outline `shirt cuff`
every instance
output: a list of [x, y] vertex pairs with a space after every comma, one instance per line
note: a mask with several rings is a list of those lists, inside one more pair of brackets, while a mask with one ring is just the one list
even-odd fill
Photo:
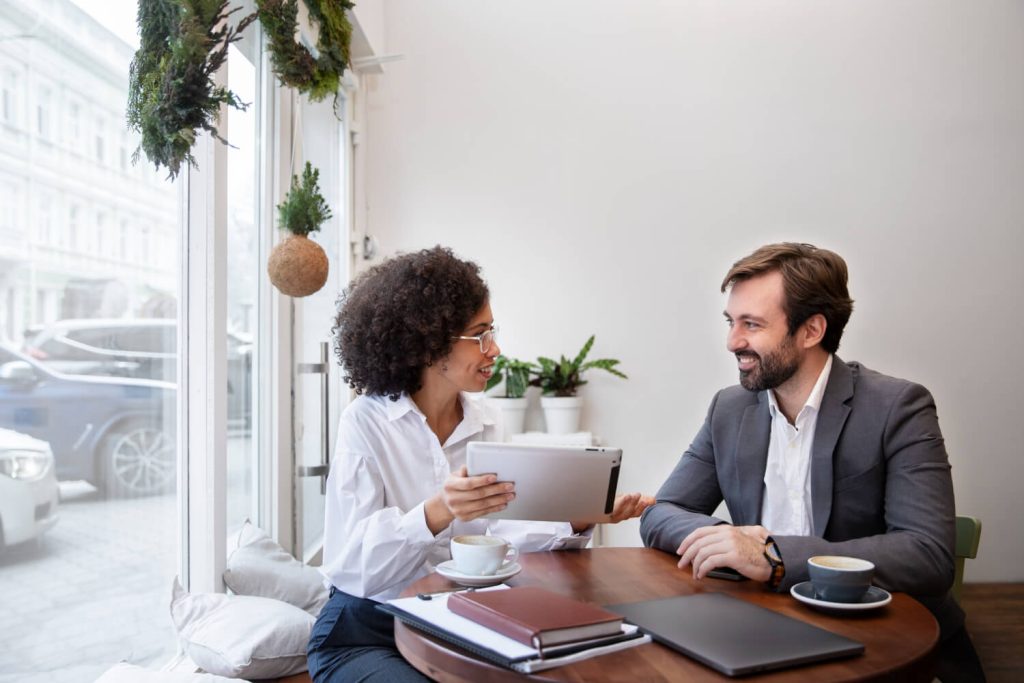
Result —
[[589, 545], [596, 525], [592, 525], [588, 528], [578, 533], [572, 532], [571, 525], [566, 524], [568, 535], [563, 535], [556, 538], [551, 550], [565, 550], [584, 549]]
[[400, 529], [403, 536], [413, 543], [422, 544], [430, 544], [434, 542], [435, 538], [426, 523], [425, 510], [425, 501], [420, 503], [402, 516], [400, 523]]

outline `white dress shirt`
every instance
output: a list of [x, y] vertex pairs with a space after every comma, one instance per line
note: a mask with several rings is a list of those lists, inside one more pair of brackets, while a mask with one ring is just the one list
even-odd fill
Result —
[[433, 571], [438, 564], [450, 559], [449, 543], [453, 535], [486, 533], [504, 538], [522, 552], [585, 547], [591, 534], [574, 535], [569, 522], [540, 522], [476, 519], [467, 523], [457, 520], [435, 537], [426, 526], [424, 502], [442, 489], [446, 477], [466, 463], [466, 446], [471, 440], [497, 441], [503, 437], [499, 411], [478, 396], [462, 394], [463, 418], [443, 446], [428, 426], [424, 415], [407, 394], [394, 402], [383, 396], [359, 396], [348, 406], [341, 417], [335, 454], [327, 484], [322, 574], [328, 583], [351, 595], [382, 601], [396, 597], [407, 585]]
[[769, 408], [771, 416], [771, 432], [764, 481], [765, 489], [762, 507], [761, 524], [773, 534], [807, 536], [812, 534], [812, 505], [810, 475], [810, 463], [817, 418], [834, 358], [830, 355], [803, 407], [798, 414], [794, 424], [790, 424], [778, 405], [773, 390], [768, 391]]

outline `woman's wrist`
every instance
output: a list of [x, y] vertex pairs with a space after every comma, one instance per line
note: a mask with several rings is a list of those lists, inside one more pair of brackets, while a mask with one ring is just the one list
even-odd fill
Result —
[[455, 518], [443, 500], [441, 494], [438, 494], [427, 500], [424, 505], [424, 513], [426, 525], [432, 534], [436, 536], [440, 532], [449, 527]]

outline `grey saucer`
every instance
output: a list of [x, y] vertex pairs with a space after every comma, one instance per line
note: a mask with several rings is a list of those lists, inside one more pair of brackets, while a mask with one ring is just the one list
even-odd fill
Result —
[[791, 595], [799, 601], [821, 610], [833, 612], [845, 612], [869, 610], [878, 608], [891, 603], [892, 595], [880, 587], [871, 586], [859, 602], [843, 603], [822, 600], [816, 597], [813, 587], [809, 581], [805, 581], [791, 587]]

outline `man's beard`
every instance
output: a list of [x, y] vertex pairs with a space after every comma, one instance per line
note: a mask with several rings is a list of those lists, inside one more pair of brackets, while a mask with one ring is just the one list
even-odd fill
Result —
[[758, 362], [754, 369], [747, 371], [740, 371], [740, 385], [752, 392], [757, 392], [776, 388], [793, 376], [799, 368], [799, 359], [792, 336], [787, 335], [782, 344], [774, 350], [762, 356], [752, 352], [740, 352], [735, 355], [739, 357], [745, 356], [758, 358]]

